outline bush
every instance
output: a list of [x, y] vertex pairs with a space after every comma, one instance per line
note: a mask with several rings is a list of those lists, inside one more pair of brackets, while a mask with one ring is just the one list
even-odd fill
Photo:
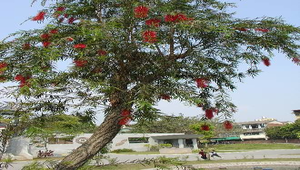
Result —
[[122, 149], [119, 149], [111, 151], [111, 153], [116, 153], [129, 152], [135, 152], [135, 151], [131, 149], [127, 149], [126, 148]]

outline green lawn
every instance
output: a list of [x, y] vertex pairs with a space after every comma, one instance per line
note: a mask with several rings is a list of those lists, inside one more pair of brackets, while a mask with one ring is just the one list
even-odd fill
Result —
[[[300, 161], [300, 158], [278, 158], [274, 159], [247, 159], [229, 160], [216, 160], [198, 161], [190, 161], [185, 163], [185, 165], [200, 164], [210, 164], [221, 163], [240, 162], [268, 162], [287, 161]], [[133, 164], [120, 164], [122, 165], [112, 166], [105, 166], [90, 168], [90, 170], [116, 170], [114, 169], [123, 170], [138, 170], [150, 168], [154, 168], [154, 166], [153, 164], [149, 165]]]
[[210, 146], [212, 147], [216, 150], [220, 150], [225, 151], [227, 150], [232, 151], [251, 150], [255, 150], [270, 149], [300, 149], [300, 145], [290, 144], [276, 144], [271, 143], [269, 144], [223, 144]]

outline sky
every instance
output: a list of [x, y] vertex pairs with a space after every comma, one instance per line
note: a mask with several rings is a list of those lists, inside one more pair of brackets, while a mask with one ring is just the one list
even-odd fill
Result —
[[[300, 67], [293, 63], [282, 54], [275, 53], [275, 55], [271, 60], [271, 66], [267, 67], [263, 65], [259, 65], [263, 72], [254, 78], [245, 78], [242, 83], [238, 83], [235, 91], [230, 93], [232, 102], [236, 104], [238, 108], [233, 118], [236, 122], [251, 121], [263, 117], [274, 118], [280, 121], [294, 121], [296, 117], [292, 114], [292, 110], [300, 109]], [[230, 10], [236, 12], [235, 17], [252, 19], [265, 16], [272, 17], [280, 17], [290, 24], [296, 26], [300, 26], [300, 0], [221, 0], [225, 2], [235, 2], [237, 7]], [[34, 15], [42, 8], [38, 2], [31, 7], [31, 0], [11, 0], [1, 2], [0, 11], [1, 26], [0, 31], [0, 41], [9, 34], [21, 30], [26, 30], [36, 28], [41, 28], [43, 24], [38, 24], [35, 22], [29, 21], [22, 23]], [[186, 116], [195, 116], [203, 114], [200, 108], [185, 105], [177, 101], [166, 102], [161, 100], [156, 107], [165, 113], [178, 115], [180, 112]], [[101, 122], [104, 117], [100, 115], [97, 122]], [[0, 96], [1, 101], [5, 100]]]

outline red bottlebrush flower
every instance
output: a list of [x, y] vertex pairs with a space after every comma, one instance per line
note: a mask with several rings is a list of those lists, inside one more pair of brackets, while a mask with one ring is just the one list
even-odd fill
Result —
[[176, 21], [176, 17], [173, 15], [168, 15], [170, 14], [166, 15], [164, 19], [165, 19], [165, 22], [175, 22]]
[[187, 15], [182, 14], [178, 14], [176, 15], [175, 16], [175, 20], [176, 22], [181, 21], [186, 21], [190, 19], [185, 16]]
[[58, 30], [57, 29], [53, 29], [48, 32], [52, 34], [57, 34], [58, 32]]
[[136, 18], [146, 18], [148, 15], [149, 8], [148, 8], [144, 6], [137, 6], [139, 7], [135, 7], [134, 10], [134, 14]]
[[75, 44], [73, 47], [77, 49], [82, 49], [86, 48], [86, 44]]
[[146, 42], [153, 43], [157, 42], [157, 33], [155, 31], [151, 31], [147, 30], [148, 31], [143, 32], [143, 41]]
[[247, 31], [247, 29], [245, 28], [234, 28], [235, 30], [242, 31]]
[[257, 28], [254, 30], [257, 31], [265, 33], [269, 32], [269, 29]]
[[65, 10], [65, 7], [57, 7], [56, 11], [60, 11], [61, 12]]
[[5, 62], [0, 62], [0, 69], [6, 68], [8, 64]]
[[75, 66], [78, 67], [83, 67], [87, 65], [88, 61], [86, 60], [74, 60]]
[[266, 58], [262, 59], [265, 66], [270, 66], [271, 64], [269, 58]]
[[47, 40], [51, 37], [49, 34], [45, 33], [40, 36], [42, 38], [40, 39]]
[[43, 45], [46, 49], [49, 45], [50, 47], [51, 42], [47, 41], [43, 41], [45, 42], [42, 42]]
[[209, 81], [204, 78], [199, 78], [195, 79], [198, 89], [199, 88], [204, 88], [208, 87], [208, 85]]
[[75, 40], [71, 37], [68, 37], [65, 39], [71, 42]]
[[125, 117], [129, 117], [131, 113], [131, 111], [127, 109], [125, 109], [121, 111], [121, 116]]
[[233, 126], [231, 122], [229, 121], [225, 121], [223, 124], [225, 129], [229, 130], [233, 128]]
[[120, 125], [128, 125], [131, 120], [131, 118], [129, 117], [125, 117], [121, 119], [118, 123]]
[[204, 131], [209, 131], [210, 129], [208, 125], [201, 125], [200, 129]]
[[165, 94], [161, 94], [160, 97], [160, 98], [165, 100], [170, 101], [171, 98], [170, 95]]
[[68, 23], [71, 24], [73, 24], [76, 19], [73, 17], [72, 17], [68, 19]]
[[217, 114], [218, 114], [219, 110], [220, 109], [214, 108], [212, 108], [213, 112]]
[[37, 21], [44, 20], [44, 17], [46, 13], [44, 12], [39, 12], [36, 16], [32, 18], [33, 21]]
[[213, 109], [207, 109], [206, 111], [205, 109], [205, 114], [206, 118], [211, 119], [214, 117], [213, 113]]
[[31, 46], [29, 43], [24, 43], [26, 44], [23, 44], [22, 48], [25, 50], [29, 50]]
[[64, 17], [67, 18], [68, 18], [69, 15], [68, 14], [64, 14]]
[[26, 80], [24, 79], [26, 78], [21, 75], [16, 75], [14, 79], [17, 81], [19, 81]]
[[98, 55], [103, 56], [104, 56], [108, 53], [107, 52], [103, 50], [99, 50], [97, 51]]
[[146, 25], [150, 26], [159, 27], [160, 20], [155, 18], [151, 19], [149, 19], [145, 21]]
[[300, 59], [295, 57], [291, 60], [295, 63], [299, 63], [300, 61]]

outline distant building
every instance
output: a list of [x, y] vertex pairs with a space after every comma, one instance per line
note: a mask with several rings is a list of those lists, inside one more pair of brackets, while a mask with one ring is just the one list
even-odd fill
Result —
[[267, 140], [268, 138], [264, 132], [265, 128], [270, 127], [278, 126], [282, 126], [290, 122], [280, 122], [275, 119], [262, 117], [262, 119], [257, 119], [254, 121], [242, 122], [238, 123], [241, 127], [243, 130], [242, 134], [240, 134], [241, 141], [242, 140], [260, 140], [262, 139]]
[[296, 120], [300, 120], [300, 110], [293, 110], [293, 114], [295, 114], [296, 118]]

